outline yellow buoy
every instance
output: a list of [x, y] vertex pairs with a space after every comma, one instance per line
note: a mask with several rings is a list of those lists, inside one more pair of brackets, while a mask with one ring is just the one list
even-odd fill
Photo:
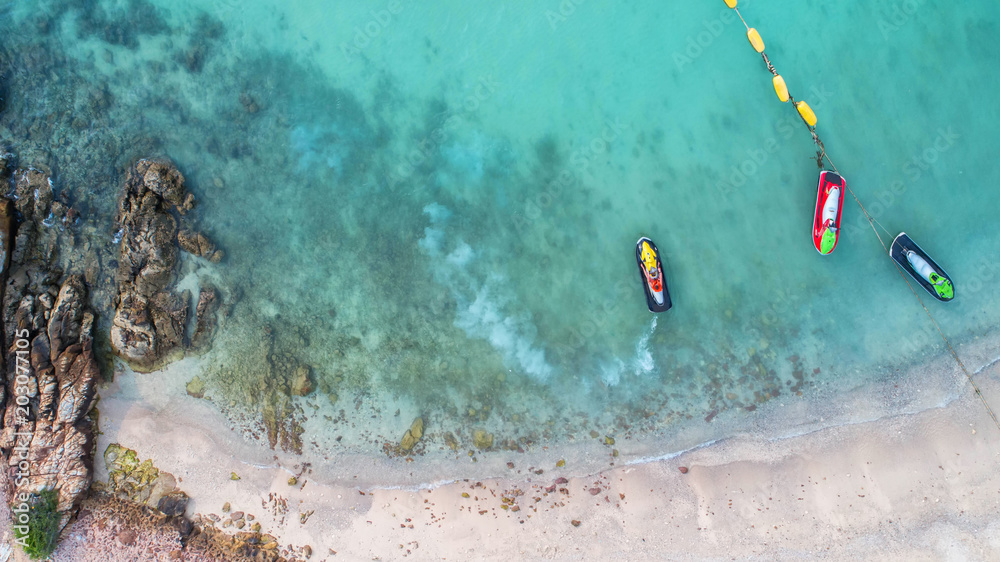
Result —
[[806, 102], [800, 101], [796, 103], [796, 108], [801, 117], [809, 127], [815, 127], [817, 123], [817, 117], [813, 111]]
[[737, 5], [737, 0], [725, 0], [726, 5], [730, 8], [735, 8]]
[[762, 39], [758, 31], [754, 28], [749, 28], [747, 34], [749, 40], [754, 49], [759, 53], [763, 52], [765, 47]]
[[787, 87], [783, 78], [779, 75], [775, 75], [773, 78], [773, 83], [775, 91], [778, 97], [781, 102], [785, 102], [789, 101], [789, 95]]

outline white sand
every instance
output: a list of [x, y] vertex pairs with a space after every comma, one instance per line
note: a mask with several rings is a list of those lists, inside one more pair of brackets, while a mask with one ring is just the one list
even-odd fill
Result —
[[[773, 442], [744, 435], [667, 460], [615, 468], [594, 476], [574, 478], [547, 494], [556, 474], [528, 474], [517, 454], [507, 453], [516, 465], [509, 478], [450, 484], [427, 490], [358, 490], [347, 476], [333, 485], [319, 485], [305, 476], [295, 488], [286, 482], [297, 458], [268, 451], [240, 440], [210, 402], [189, 397], [182, 391], [194, 364], [180, 363], [164, 373], [139, 376], [123, 373], [112, 387], [102, 388], [99, 455], [111, 441], [130, 447], [180, 478], [179, 486], [193, 497], [189, 513], [221, 513], [223, 502], [252, 515], [288, 546], [310, 545], [315, 559], [516, 559], [717, 559], [1000, 560], [1000, 433], [970, 388], [948, 405], [870, 422], [829, 428]], [[986, 395], [1000, 404], [1000, 364], [994, 364], [977, 376]], [[515, 495], [518, 512], [502, 510], [502, 497]], [[268, 499], [280, 496], [289, 508], [284, 512]], [[301, 525], [299, 513], [315, 512]], [[100, 459], [98, 477], [105, 477]], [[231, 482], [230, 471], [242, 478]]]

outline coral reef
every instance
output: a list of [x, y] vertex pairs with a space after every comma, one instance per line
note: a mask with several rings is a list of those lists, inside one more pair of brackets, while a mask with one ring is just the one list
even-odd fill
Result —
[[[195, 205], [193, 196], [185, 191], [183, 176], [170, 161], [145, 159], [138, 162], [128, 171], [116, 218], [121, 227], [120, 256], [117, 274], [117, 290], [116, 307], [111, 334], [113, 348], [133, 369], [149, 372], [184, 354], [186, 339], [186, 328], [190, 310], [190, 293], [176, 291], [178, 256], [178, 248], [202, 256], [207, 255], [217, 262], [222, 253], [203, 235], [180, 229], [180, 218]], [[200, 294], [198, 306], [201, 312], [195, 334], [199, 346], [204, 346], [214, 324], [207, 316], [216, 298], [213, 293]]]

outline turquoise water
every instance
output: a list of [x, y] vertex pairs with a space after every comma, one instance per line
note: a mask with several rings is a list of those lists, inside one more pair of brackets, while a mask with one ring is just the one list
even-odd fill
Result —
[[[809, 240], [817, 170], [811, 138], [791, 108], [776, 101], [766, 69], [723, 3], [635, 3], [377, 2], [329, 3], [220, 0], [216, 2], [11, 2], [2, 10], [3, 140], [26, 163], [53, 169], [56, 185], [96, 223], [95, 242], [111, 246], [114, 203], [125, 165], [142, 156], [169, 156], [200, 200], [196, 220], [228, 254], [219, 266], [189, 261], [188, 272], [216, 282], [234, 306], [204, 363], [211, 393], [233, 416], [259, 417], [263, 389], [280, 361], [311, 365], [320, 391], [297, 402], [306, 424], [306, 454], [381, 454], [384, 442], [398, 442], [414, 416], [424, 416], [428, 434], [418, 451], [467, 463], [476, 428], [495, 434], [495, 446], [535, 451], [599, 434], [629, 438], [654, 455], [725, 435], [709, 421], [720, 412], [748, 428], [768, 400], [808, 400], [814, 388], [863, 385], [943, 352], [943, 344], [850, 198], [845, 203], [844, 234], [834, 255], [820, 258]], [[893, 236], [904, 229], [943, 265], [957, 282], [958, 300], [946, 306], [922, 296], [949, 338], [965, 343], [991, 331], [1000, 316], [995, 255], [1000, 236], [988, 226], [1000, 206], [996, 183], [998, 61], [993, 49], [999, 18], [985, 3], [878, 1], [787, 6], [764, 2], [740, 3], [794, 95], [814, 106], [827, 150], [858, 195]], [[633, 243], [645, 234], [664, 252], [675, 309], [654, 318], [647, 312], [634, 264]], [[459, 441], [457, 456], [446, 447], [447, 431]]]

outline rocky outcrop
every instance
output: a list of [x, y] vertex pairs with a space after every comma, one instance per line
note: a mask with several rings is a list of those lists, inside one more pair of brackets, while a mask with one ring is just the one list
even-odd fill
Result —
[[67, 519], [90, 485], [94, 435], [93, 423], [88, 415], [93, 405], [99, 371], [93, 347], [94, 314], [86, 306], [86, 292], [81, 278], [72, 275], [60, 285], [52, 284], [53, 276], [30, 266], [14, 269], [5, 289], [3, 312], [5, 333], [12, 335], [6, 351], [6, 379], [8, 392], [0, 437], [0, 448], [7, 452], [10, 498], [54, 489], [58, 495], [58, 509]]
[[8, 199], [0, 199], [0, 287], [5, 282], [7, 273], [9, 269], [11, 260], [14, 227], [16, 226], [16, 217], [14, 213], [14, 206]]
[[[112, 345], [116, 353], [138, 371], [151, 371], [183, 354], [188, 339], [185, 333], [190, 312], [190, 293], [176, 291], [179, 249], [216, 260], [221, 259], [221, 252], [203, 235], [181, 227], [182, 216], [195, 205], [193, 196], [185, 191], [183, 176], [171, 162], [158, 160], [140, 160], [128, 172], [116, 219], [120, 225], [119, 264], [116, 280], [118, 292], [111, 336]], [[217, 295], [199, 296], [198, 308], [201, 312], [197, 324], [202, 329], [191, 336], [203, 347], [214, 326], [214, 311], [212, 320], [207, 317]]]
[[0, 445], [8, 473], [8, 498], [37, 497], [44, 491], [54, 491], [62, 525], [69, 520], [90, 485], [94, 425], [89, 415], [95, 399], [95, 386], [100, 373], [94, 348], [95, 315], [87, 303], [88, 290], [82, 275], [65, 275], [66, 270], [82, 273], [86, 263], [98, 260], [87, 241], [83, 240], [78, 213], [54, 194], [52, 181], [46, 171], [33, 167], [10, 170], [3, 167], [0, 173], [12, 187], [11, 200], [0, 199], [0, 280], [2, 284], [3, 361], [2, 366], [3, 429], [0, 433]]
[[148, 459], [140, 461], [136, 452], [113, 442], [104, 451], [104, 461], [108, 476], [107, 491], [120, 498], [147, 505], [169, 516], [184, 516], [189, 499], [185, 493], [177, 488], [177, 479], [171, 474], [160, 470]]

